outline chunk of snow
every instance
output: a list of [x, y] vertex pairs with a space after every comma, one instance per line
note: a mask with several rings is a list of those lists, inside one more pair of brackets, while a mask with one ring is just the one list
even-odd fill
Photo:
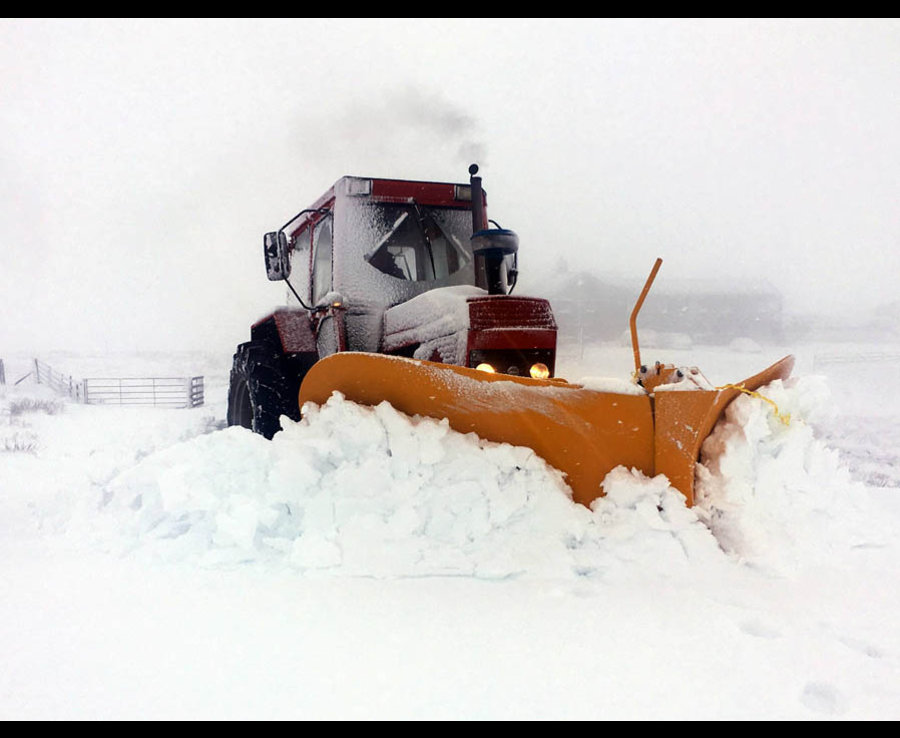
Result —
[[629, 380], [619, 378], [597, 377], [586, 377], [578, 380], [577, 384], [583, 385], [586, 389], [617, 394], [642, 395], [647, 394], [644, 388]]

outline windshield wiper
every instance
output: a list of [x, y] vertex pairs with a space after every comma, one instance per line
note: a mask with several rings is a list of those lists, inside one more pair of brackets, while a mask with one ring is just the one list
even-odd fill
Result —
[[365, 258], [368, 260], [388, 241], [393, 237], [403, 223], [407, 220], [409, 213], [408, 211], [404, 211], [397, 219], [392, 227], [385, 236], [381, 238], [375, 246], [365, 254]]

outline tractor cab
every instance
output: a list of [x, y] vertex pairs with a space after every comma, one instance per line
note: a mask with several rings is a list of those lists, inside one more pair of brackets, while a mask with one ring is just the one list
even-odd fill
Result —
[[376, 353], [467, 366], [504, 374], [524, 376], [553, 376], [557, 327], [549, 304], [545, 299], [511, 296], [516, 283], [518, 238], [487, 219], [486, 197], [474, 164], [467, 184], [345, 176], [278, 230], [264, 235], [264, 255], [268, 279], [286, 283], [288, 303], [252, 324], [250, 342], [239, 346], [235, 356], [228, 418], [270, 436], [278, 427], [279, 414], [297, 417], [296, 390], [313, 364], [338, 352]]

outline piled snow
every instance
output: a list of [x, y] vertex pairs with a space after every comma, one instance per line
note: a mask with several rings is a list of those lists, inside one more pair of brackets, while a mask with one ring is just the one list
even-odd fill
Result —
[[479, 444], [477, 439], [452, 432], [446, 423], [427, 419], [412, 421], [385, 404], [375, 408], [362, 408], [335, 395], [324, 407], [309, 406], [301, 423], [282, 418], [284, 429], [269, 442], [241, 428], [230, 428], [150, 457], [105, 486], [106, 507], [117, 512], [134, 511], [132, 534], [182, 556], [196, 557], [204, 564], [277, 559], [296, 569], [313, 571], [336, 570], [352, 575], [374, 576], [444, 574], [502, 577], [547, 565], [566, 550], [563, 541], [546, 540], [533, 523], [543, 519], [547, 531], [564, 526], [572, 508], [559, 477], [529, 450]]
[[712, 384], [697, 367], [682, 366], [678, 367], [683, 377], [671, 383], [657, 385], [653, 389], [653, 393], [669, 391], [682, 391], [713, 390], [717, 389]]
[[697, 478], [695, 506], [724, 549], [745, 561], [782, 573], [799, 566], [807, 566], [827, 561], [865, 541], [870, 545], [886, 535], [872, 520], [866, 486], [853, 480], [837, 452], [815, 437], [814, 424], [831, 404], [830, 393], [822, 377], [806, 377], [774, 382], [760, 390], [760, 396], [741, 395], [728, 406], [724, 417], [703, 444]]
[[647, 394], [644, 388], [634, 382], [616, 377], [600, 377], [590, 376], [579, 379], [577, 383], [588, 389], [603, 392], [618, 394], [643, 395]]
[[662, 476], [652, 481], [620, 468], [608, 480], [609, 497], [598, 501], [592, 511], [574, 503], [561, 475], [528, 449], [493, 443], [451, 431], [446, 421], [405, 417], [385, 403], [373, 408], [361, 407], [335, 395], [323, 407], [308, 406], [301, 423], [282, 418], [283, 430], [270, 442], [239, 427], [196, 438], [152, 455], [103, 486], [102, 508], [116, 530], [124, 533], [119, 545], [148, 544], [156, 554], [213, 565], [267, 561], [306, 572], [379, 577], [446, 575], [493, 579], [523, 576], [574, 577], [608, 570], [615, 561], [655, 560], [682, 567], [693, 550], [712, 552], [716, 547], [710, 535]]
[[189, 560], [204, 566], [268, 563], [309, 574], [376, 577], [465, 576], [480, 578], [599, 576], [616, 580], [638, 561], [665, 577], [693, 566], [718, 566], [732, 559], [781, 571], [816, 560], [800, 554], [809, 550], [826, 555], [852, 547], [865, 530], [865, 490], [841, 467], [836, 453], [821, 445], [804, 419], [822, 402], [821, 387], [814, 380], [772, 384], [763, 390], [791, 419], [787, 426], [776, 418], [768, 402], [741, 395], [704, 446], [703, 465], [698, 467], [697, 505], [691, 510], [662, 475], [652, 479], [619, 466], [605, 480], [606, 495], [588, 509], [574, 503], [562, 476], [529, 450], [453, 432], [445, 421], [404, 416], [385, 403], [373, 408], [358, 406], [335, 394], [323, 407], [307, 406], [302, 422], [282, 418], [283, 430], [270, 442], [242, 428], [226, 428], [159, 450], [111, 478], [98, 491], [106, 544], [126, 550], [138, 546], [168, 560]]
[[[455, 433], [445, 422], [402, 416], [387, 404], [367, 409], [334, 396], [323, 408], [308, 407], [301, 423], [282, 418], [284, 430], [269, 442], [242, 428], [225, 428], [204, 411], [181, 415], [191, 421], [174, 430], [159, 412], [89, 407], [63, 403], [38, 386], [4, 389], [2, 443], [8, 453], [0, 478], [6, 488], [27, 490], [38, 471], [40, 493], [28, 502], [10, 494], [5, 509], [18, 526], [30, 516], [53, 531], [87, 525], [105, 548], [146, 550], [170, 560], [187, 560], [210, 566], [271, 562], [303, 573], [387, 577], [453, 575], [492, 579], [528, 576], [614, 576], [630, 561], [645, 559], [662, 575], [695, 565], [737, 560], [780, 573], [839, 555], [864, 540], [877, 543], [885, 535], [872, 526], [867, 488], [853, 479], [838, 453], [818, 439], [815, 430], [834, 404], [822, 377], [804, 377], [776, 382], [760, 390], [790, 422], [780, 421], [771, 403], [757, 397], [739, 396], [705, 443], [698, 471], [695, 508], [689, 510], [664, 477], [648, 479], [631, 470], [616, 468], [604, 484], [607, 494], [589, 510], [573, 503], [563, 477], [530, 451]], [[644, 392], [628, 380], [588, 377], [581, 383], [604, 392]]]

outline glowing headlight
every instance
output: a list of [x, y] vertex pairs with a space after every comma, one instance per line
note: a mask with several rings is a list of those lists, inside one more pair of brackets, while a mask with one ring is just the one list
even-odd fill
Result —
[[530, 374], [532, 378], [539, 379], [547, 379], [549, 376], [549, 369], [546, 364], [539, 362], [534, 364], [530, 368]]
[[489, 373], [495, 373], [495, 369], [491, 364], [487, 363], [481, 363], [476, 366], [476, 370], [483, 371]]

